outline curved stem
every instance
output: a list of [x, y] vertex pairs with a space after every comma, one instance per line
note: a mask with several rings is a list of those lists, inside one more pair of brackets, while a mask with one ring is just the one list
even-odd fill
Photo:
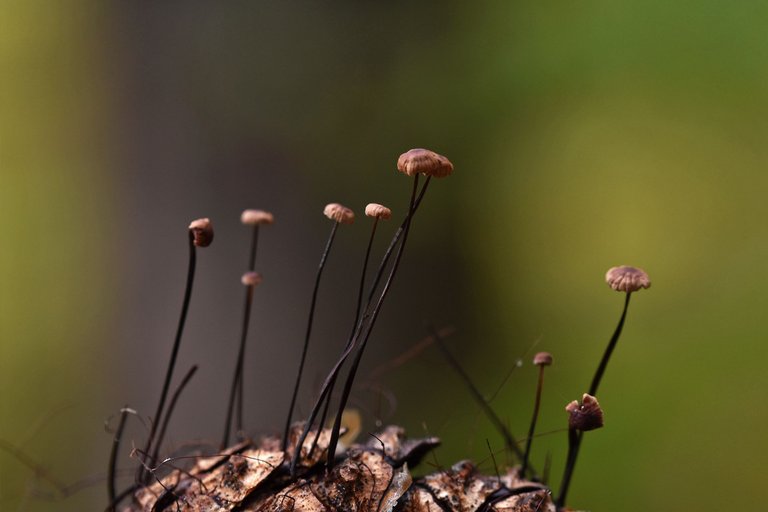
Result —
[[600, 363], [593, 378], [588, 394], [595, 396], [597, 395], [597, 390], [611, 355], [621, 334], [625, 320], [631, 295], [631, 292], [627, 292], [626, 295], [623, 311], [618, 324], [611, 338]]
[[538, 415], [540, 407], [541, 397], [543, 385], [544, 365], [539, 366], [539, 374], [536, 394], [534, 410], [526, 442], [526, 446], [520, 473], [521, 478], [525, 478], [526, 471], [528, 467], [528, 463]]
[[[409, 233], [416, 204], [416, 196], [418, 188], [419, 175], [417, 174], [414, 180], [409, 206], [409, 212], [406, 220], [402, 238], [399, 248], [387, 280], [384, 285], [380, 296], [371, 314], [364, 337], [357, 350], [355, 358], [347, 378], [331, 433], [327, 455], [327, 469], [332, 468], [335, 457], [335, 451], [340, 434], [341, 422], [344, 409], [348, 400], [358, 367], [383, 303], [389, 291], [402, 258], [407, 239]], [[424, 185], [423, 193], [429, 184], [431, 177], [428, 177]]]
[[193, 365], [184, 377], [173, 395], [170, 402], [157, 438], [157, 442], [150, 458], [151, 464], [156, 464], [158, 454], [165, 436], [166, 431], [171, 417], [176, 405], [177, 401], [187, 384], [198, 369], [197, 365]]
[[[379, 218], [375, 217], [373, 223], [371, 233], [365, 254], [361, 275], [355, 314], [350, 334], [345, 349], [351, 344], [358, 324], [361, 312], [365, 281], [372, 246], [375, 236]], [[327, 395], [322, 414], [318, 423], [318, 428], [322, 429], [326, 420], [336, 380], [335, 375], [330, 384], [330, 389]], [[320, 436], [318, 434], [314, 439], [309, 452], [309, 457], [313, 454]]]
[[288, 439], [293, 412], [297, 398], [309, 343], [312, 327], [315, 308], [321, 276], [335, 236], [339, 223], [334, 222], [326, 245], [319, 264], [312, 296], [308, 321], [305, 338], [294, 388], [291, 400], [284, 430], [282, 448], [284, 452], [287, 447]]
[[[157, 409], [152, 422], [151, 430], [144, 449], [144, 453], [150, 454], [153, 444], [159, 423], [160, 424], [176, 361], [185, 324], [192, 292], [194, 280], [196, 263], [196, 248], [193, 234], [190, 230], [188, 234], [189, 254], [189, 260], [187, 278], [181, 312], [170, 359]], [[140, 467], [138, 473], [139, 480], [145, 483], [148, 481], [148, 474], [144, 468]]]
[[556, 501], [557, 510], [560, 510], [565, 504], [566, 497], [573, 474], [583, 433], [580, 432], [574, 429], [569, 429], [568, 433], [569, 447], [563, 479], [560, 489], [560, 493]]
[[[348, 342], [340, 357], [334, 365], [325, 380], [320, 393], [312, 409], [296, 446], [302, 446], [311, 429], [324, 402], [329, 396], [329, 390], [335, 382], [342, 366], [356, 345], [362, 331], [363, 325], [371, 313], [364, 313], [359, 320], [355, 329], [355, 333]], [[367, 312], [372, 302], [374, 293], [378, 286], [389, 258], [404, 232], [404, 228], [410, 217], [417, 210], [426, 191], [429, 180], [426, 181], [419, 194], [412, 211], [408, 214], [395, 234], [380, 265], [375, 278], [371, 286], [367, 303], [363, 310]], [[291, 461], [290, 470], [291, 475], [295, 475], [300, 452], [296, 450]]]
[[242, 387], [244, 367], [243, 362], [249, 322], [253, 299], [254, 286], [250, 285], [246, 287], [246, 295], [241, 333], [241, 336], [233, 381], [231, 386], [223, 437], [220, 447], [222, 450], [228, 446], [231, 425], [236, 398], [239, 397], [237, 412], [236, 429], [237, 432], [242, 431]]
[[[116, 464], [118, 452], [127, 418], [129, 411], [128, 407], [126, 406], [121, 410], [121, 414], [118, 426], [114, 436], [112, 448], [109, 461], [107, 482], [109, 503], [114, 504], [117, 498], [116, 487]], [[114, 512], [115, 508], [113, 504], [110, 510]]]

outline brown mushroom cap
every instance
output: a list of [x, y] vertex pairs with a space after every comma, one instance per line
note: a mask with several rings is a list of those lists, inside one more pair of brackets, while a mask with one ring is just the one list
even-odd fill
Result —
[[604, 423], [604, 419], [603, 412], [596, 398], [590, 395], [585, 393], [582, 398], [581, 404], [577, 401], [573, 401], [568, 404], [565, 409], [569, 414], [569, 428], [582, 431], [588, 431], [597, 429], [603, 427]]
[[337, 222], [345, 224], [352, 224], [354, 220], [354, 212], [350, 209], [338, 203], [331, 203], [326, 205], [323, 212], [326, 217]]
[[550, 366], [553, 362], [553, 358], [551, 354], [547, 352], [540, 352], [535, 355], [533, 360], [533, 364], [539, 366]]
[[200, 218], [191, 222], [188, 229], [190, 230], [193, 236], [193, 242], [196, 247], [206, 247], [210, 245], [214, 237], [214, 233], [211, 221], [207, 218]]
[[649, 288], [651, 283], [647, 273], [642, 269], [630, 266], [618, 266], [610, 268], [606, 274], [606, 282], [615, 291], [633, 292], [643, 288]]
[[242, 224], [254, 226], [264, 224], [269, 225], [273, 224], [274, 220], [273, 214], [266, 211], [254, 209], [245, 209], [241, 215], [241, 220]]
[[246, 286], [255, 286], [259, 285], [262, 281], [262, 276], [258, 272], [252, 271], [248, 271], [243, 274], [241, 278], [241, 283]]
[[380, 204], [375, 203], [371, 203], [366, 206], [365, 211], [365, 215], [371, 217], [375, 217], [380, 219], [387, 220], [391, 218], [392, 213], [390, 209]]
[[419, 173], [438, 178], [446, 177], [452, 173], [454, 168], [449, 159], [444, 156], [429, 150], [421, 148], [414, 148], [400, 155], [398, 159], [397, 166], [398, 170], [409, 176], [413, 176]]

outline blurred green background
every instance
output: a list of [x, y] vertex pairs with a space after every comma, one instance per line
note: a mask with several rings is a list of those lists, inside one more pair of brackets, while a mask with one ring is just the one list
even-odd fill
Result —
[[[604, 271], [617, 264], [638, 265], [648, 270], [654, 286], [634, 296], [626, 328], [600, 390], [607, 428], [587, 435], [570, 494], [571, 506], [593, 511], [738, 510], [761, 502], [768, 418], [765, 325], [768, 242], [768, 145], [768, 6], [762, 2], [437, 2], [283, 2], [57, 2], [6, 0], [0, 4], [0, 212], [3, 221], [0, 269], [0, 439], [20, 448], [62, 483], [92, 482], [66, 499], [7, 453], [0, 452], [0, 510], [100, 510], [105, 504], [103, 478], [111, 440], [102, 423], [126, 402], [148, 416], [157, 399], [180, 303], [184, 278], [186, 222], [204, 214], [215, 220], [217, 241], [202, 256], [179, 373], [193, 363], [202, 363], [172, 425], [171, 445], [190, 438], [218, 439], [237, 337], [246, 237], [236, 219], [244, 207], [274, 210], [278, 222], [262, 238], [259, 269], [267, 276], [257, 302], [247, 381], [248, 421], [254, 433], [279, 430], [305, 320], [313, 273], [329, 225], [318, 213], [327, 201], [341, 201], [361, 211], [368, 201], [384, 202], [403, 213], [409, 186], [393, 169], [398, 154], [412, 147], [429, 147], [453, 159], [456, 175], [432, 186], [411, 238], [403, 267], [365, 361], [369, 369], [398, 355], [424, 334], [423, 321], [455, 325], [459, 332], [447, 342], [490, 396], [521, 356], [525, 360], [492, 403], [521, 438], [527, 427], [536, 372], [528, 363], [535, 350], [549, 350], [556, 358], [545, 385], [541, 433], [565, 427], [564, 405], [584, 392], [620, 312], [623, 298], [603, 284]], [[389, 373], [382, 384], [398, 399], [395, 412], [379, 413], [379, 397], [360, 386], [355, 399], [372, 431], [376, 417], [443, 437], [439, 465], [471, 457], [491, 472], [484, 440], [500, 450], [501, 441], [433, 349]], [[322, 292], [308, 387], [317, 386], [350, 322], [356, 270], [367, 233], [360, 221], [340, 237]], [[562, 431], [543, 436], [533, 444], [538, 467], [551, 451], [553, 487], [558, 488], [567, 438]], [[140, 444], [144, 431], [135, 425], [129, 436]], [[307, 389], [301, 409], [306, 413], [312, 390]]]

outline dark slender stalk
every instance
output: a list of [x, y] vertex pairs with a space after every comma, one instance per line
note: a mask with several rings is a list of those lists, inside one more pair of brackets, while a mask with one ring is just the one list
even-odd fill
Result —
[[[222, 450], [228, 446], [234, 407], [237, 397], [242, 397], [242, 388], [239, 387], [243, 380], [243, 373], [244, 369], [243, 364], [246, 341], [253, 299], [253, 294], [254, 286], [249, 284], [246, 288], [246, 295], [240, 341], [235, 371], [230, 391], [223, 437], [220, 447]], [[238, 415], [236, 423], [236, 429], [238, 432], [242, 431], [242, 401], [239, 401]]]
[[123, 500], [140, 488], [140, 484], [135, 483], [134, 484], [120, 492], [108, 505], [105, 510], [105, 512], [115, 512], [117, 505]]
[[152, 453], [150, 460], [152, 464], [156, 464], [157, 458], [164, 439], [169, 422], [178, 400], [181, 394], [194, 374], [195, 374], [198, 368], [197, 365], [193, 365], [185, 375], [174, 393], [169, 404], [169, 406], [164, 418], [157, 438], [157, 442]]
[[335, 236], [339, 222], [334, 222], [326, 245], [319, 264], [312, 296], [307, 328], [295, 384], [286, 420], [283, 437], [282, 450], [286, 451], [291, 423], [303, 371], [311, 333], [316, 302], [321, 276]]
[[[414, 179], [413, 187], [409, 204], [409, 211], [400, 245], [387, 280], [384, 285], [380, 296], [371, 314], [364, 336], [358, 348], [344, 387], [332, 430], [327, 453], [327, 469], [332, 468], [335, 460], [335, 451], [340, 433], [343, 412], [349, 398], [356, 373], [381, 308], [392, 284], [402, 258], [416, 205], [416, 195], [418, 188], [419, 175], [417, 174]], [[431, 176], [426, 179], [423, 192], [425, 191], [430, 181]], [[365, 319], [361, 318], [360, 326]]]
[[[359, 320], [352, 340], [347, 343], [344, 350], [326, 378], [311, 412], [296, 446], [302, 446], [314, 424], [320, 409], [325, 403], [331, 384], [337, 377], [342, 366], [351, 353], [359, 338], [365, 321], [369, 318], [370, 313], [364, 313]], [[368, 310], [372, 301], [374, 293], [378, 286], [390, 255], [404, 232], [404, 228], [410, 217], [418, 208], [429, 184], [429, 179], [422, 188], [414, 206], [413, 211], [409, 213], [394, 236], [380, 265], [371, 287], [368, 299], [364, 311]], [[291, 476], [295, 474], [300, 452], [296, 450], [292, 459], [290, 467]]]
[[556, 501], [556, 505], [558, 510], [564, 506], [568, 490], [573, 474], [583, 433], [572, 428], [568, 432], [569, 447], [563, 479], [560, 489], [560, 493]]
[[524, 455], [507, 427], [495, 412], [488, 404], [484, 397], [476, 387], [469, 376], [462, 367], [458, 361], [450, 352], [434, 329], [430, 327], [432, 334], [435, 338], [438, 347], [452, 368], [464, 382], [473, 397], [497, 430], [501, 434], [506, 446], [508, 450], [515, 454], [519, 460], [523, 459]]
[[[188, 311], [194, 281], [196, 262], [196, 248], [192, 231], [189, 231], [189, 261], [186, 285], [181, 312], [170, 359], [157, 409], [153, 419], [150, 434], [145, 445], [144, 452], [148, 454], [151, 453], [156, 432], [162, 416], [165, 403], [169, 389], [178, 353]], [[144, 483], [148, 482], [148, 474], [143, 467], [140, 467], [137, 475], [139, 480]]]
[[528, 466], [529, 458], [538, 415], [540, 407], [542, 389], [543, 387], [543, 378], [545, 365], [539, 365], [539, 374], [534, 409], [532, 418], [526, 442], [526, 446], [520, 473], [521, 478], [525, 478], [526, 471]]
[[[244, 351], [243, 356], [238, 362], [239, 374], [237, 385], [236, 418], [236, 432], [243, 432], [243, 405], [244, 383]], [[259, 232], [259, 224], [253, 225], [253, 231], [249, 256], [248, 267], [248, 271], [254, 271], [258, 244]], [[246, 299], [247, 301], [248, 292], [246, 289]]]
[[[126, 405], [121, 411], [121, 414], [118, 426], [115, 432], [112, 449], [110, 454], [108, 470], [107, 487], [109, 503], [114, 504], [117, 498], [116, 487], [116, 468], [117, 458], [122, 437], [128, 415], [130, 411]], [[115, 508], [113, 504], [110, 509], [113, 512], [114, 512]]]
[[369, 306], [373, 303], [373, 299], [375, 292], [383, 277], [384, 271], [394, 250], [403, 234], [406, 226], [410, 221], [412, 214], [418, 210], [426, 191], [429, 180], [428, 178], [420, 191], [413, 206], [412, 213], [410, 212], [402, 222], [392, 239], [378, 268], [372, 285], [369, 291], [365, 309], [367, 310]]
[[610, 340], [605, 352], [593, 378], [588, 394], [594, 396], [597, 394], [597, 390], [610, 358], [620, 336], [624, 325], [629, 303], [630, 302], [631, 292], [627, 292], [626, 295], [623, 311], [618, 324]]
[[[380, 218], [374, 217], [371, 233], [365, 254], [361, 275], [355, 314], [350, 334], [345, 349], [351, 344], [360, 318], [365, 282], [370, 255], [379, 219]], [[330, 389], [327, 395], [322, 414], [318, 423], [318, 428], [322, 429], [326, 420], [337, 376], [334, 376], [330, 384]], [[309, 457], [313, 454], [320, 436], [316, 435], [309, 452]]]

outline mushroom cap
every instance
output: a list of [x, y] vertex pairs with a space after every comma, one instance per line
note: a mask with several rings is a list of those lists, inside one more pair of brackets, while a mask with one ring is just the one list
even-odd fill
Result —
[[400, 155], [397, 162], [397, 167], [399, 171], [404, 173], [409, 176], [413, 176], [419, 173], [438, 178], [446, 177], [453, 172], [453, 165], [448, 158], [433, 151], [421, 148], [414, 148]]
[[211, 221], [207, 218], [200, 218], [191, 222], [188, 229], [192, 233], [194, 245], [198, 247], [206, 247], [210, 245], [214, 237], [214, 233]]
[[392, 214], [390, 209], [380, 204], [375, 203], [371, 203], [366, 206], [365, 211], [366, 216], [379, 218], [385, 220], [389, 220]]
[[338, 203], [331, 203], [326, 205], [323, 212], [326, 217], [339, 223], [348, 224], [352, 224], [354, 220], [354, 212], [350, 209]]
[[582, 431], [588, 431], [597, 429], [603, 427], [604, 423], [604, 416], [599, 404], [595, 397], [585, 393], [583, 395], [581, 404], [575, 400], [569, 403], [565, 409], [569, 414], [569, 428]]
[[243, 274], [241, 278], [241, 283], [246, 286], [255, 286], [259, 285], [262, 281], [262, 277], [260, 273], [253, 271], [248, 271]]
[[264, 224], [269, 225], [273, 224], [274, 220], [273, 214], [266, 211], [255, 209], [245, 209], [241, 215], [241, 223], [247, 225], [252, 225], [252, 226]]
[[613, 267], [606, 272], [606, 282], [615, 291], [633, 292], [643, 288], [650, 288], [651, 282], [646, 272], [640, 268], [622, 265], [622, 266]]
[[547, 352], [540, 352], [534, 355], [533, 364], [539, 366], [550, 366], [553, 362], [553, 358], [551, 354]]

